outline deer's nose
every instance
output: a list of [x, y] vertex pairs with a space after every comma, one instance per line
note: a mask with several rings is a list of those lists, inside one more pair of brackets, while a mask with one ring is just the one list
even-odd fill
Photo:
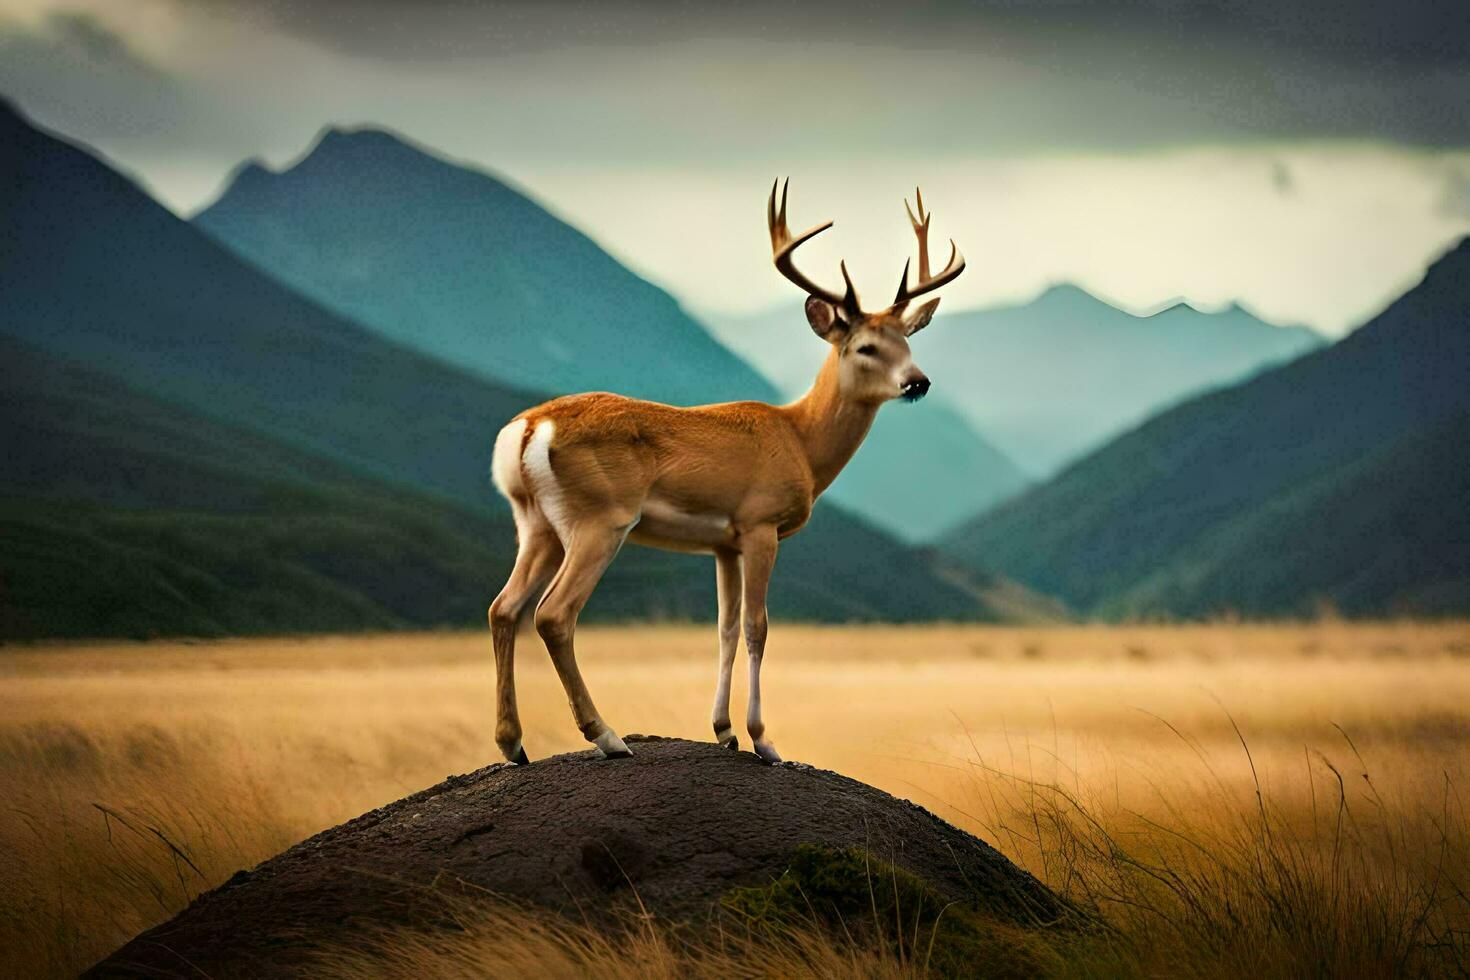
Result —
[[926, 376], [921, 373], [906, 380], [901, 389], [901, 396], [908, 401], [917, 401], [926, 395], [932, 382]]

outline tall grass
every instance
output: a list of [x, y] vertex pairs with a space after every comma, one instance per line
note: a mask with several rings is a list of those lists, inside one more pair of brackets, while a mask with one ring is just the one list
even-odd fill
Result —
[[[933, 648], [933, 658], [891, 659], [891, 631], [816, 633], [812, 654], [787, 656], [787, 689], [813, 707], [780, 715], [783, 751], [909, 796], [983, 837], [1064, 895], [1096, 911], [1106, 929], [1062, 946], [1046, 970], [1059, 976], [1324, 977], [1465, 976], [1470, 969], [1470, 827], [1461, 790], [1470, 741], [1465, 630], [1405, 627], [1193, 631], [903, 631], [904, 650]], [[70, 976], [209, 888], [316, 831], [494, 756], [483, 721], [488, 678], [481, 637], [393, 639], [0, 652], [0, 976]], [[903, 977], [926, 974], [921, 941], [895, 951], [861, 928], [687, 930], [640, 918], [613, 934], [488, 899], [455, 908], [456, 929], [386, 932], [350, 950], [325, 951], [318, 968], [331, 975]], [[603, 638], [639, 648], [617, 667], [587, 659], [606, 714], [650, 713], [666, 701], [690, 723], [639, 726], [700, 737], [708, 668], [703, 633], [608, 631]], [[533, 660], [523, 704], [535, 744], [564, 749], [548, 740], [567, 726], [552, 678], [541, 690]], [[877, 735], [856, 747], [839, 720], [857, 703]], [[1251, 662], [1191, 653], [1257, 643], [1273, 651]], [[862, 670], [842, 672], [825, 644], [853, 646]], [[648, 693], [659, 682], [688, 693], [685, 702]], [[803, 686], [844, 684], [829, 704]], [[1198, 689], [1224, 690], [1230, 712]], [[1028, 690], [1047, 695], [1025, 709]], [[1347, 723], [1318, 723], [1330, 711]]]
[[879, 946], [812, 929], [798, 929], [775, 935], [714, 927], [700, 934], [659, 924], [647, 919], [632, 918], [611, 929], [566, 920], [543, 911], [501, 902], [459, 901], [450, 913], [452, 925], [433, 931], [403, 929], [384, 932], [348, 947], [328, 948], [315, 959], [310, 972], [325, 978], [393, 978], [409, 976], [456, 978], [609, 978], [613, 980], [719, 980], [807, 977], [895, 980], [925, 976], [924, 965], [910, 957], [895, 957]]
[[[1203, 753], [1197, 758], [1203, 787], [1160, 786], [1148, 811], [1120, 805], [1095, 789], [1040, 782], [973, 761], [973, 792], [1001, 849], [1065, 895], [1098, 911], [1112, 929], [1113, 951], [1131, 974], [1146, 976], [1263, 978], [1461, 976], [1470, 972], [1470, 845], [1463, 798], [1445, 773], [1435, 795], [1384, 798], [1356, 750], [1348, 745], [1348, 765], [1305, 748], [1298, 782], [1288, 782], [1280, 799], [1255, 781], [1246, 795], [1221, 780]], [[1250, 764], [1250, 747], [1242, 737], [1239, 751]]]

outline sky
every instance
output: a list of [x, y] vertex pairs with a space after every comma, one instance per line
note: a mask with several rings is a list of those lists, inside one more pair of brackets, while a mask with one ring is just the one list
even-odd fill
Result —
[[0, 0], [0, 92], [38, 122], [96, 148], [185, 217], [210, 201], [245, 159], [283, 168], [309, 149], [324, 126], [384, 126], [520, 186], [697, 312], [744, 313], [791, 301], [791, 287], [771, 269], [763, 206], [773, 177], [790, 175], [792, 228], [834, 218], [835, 228], [804, 249], [803, 268], [837, 285], [837, 259], [847, 258], [861, 293], [890, 296], [912, 243], [901, 200], [919, 184], [934, 215], [934, 238], [956, 238], [971, 267], [945, 294], [948, 309], [1023, 302], [1054, 282], [1072, 282], [1137, 313], [1183, 299], [1206, 310], [1237, 302], [1270, 321], [1343, 334], [1393, 299], [1470, 226], [1470, 5], [1460, 0], [1231, 0], [1042, 0], [720, 4], [633, 2], [480, 3], [469, 0]]

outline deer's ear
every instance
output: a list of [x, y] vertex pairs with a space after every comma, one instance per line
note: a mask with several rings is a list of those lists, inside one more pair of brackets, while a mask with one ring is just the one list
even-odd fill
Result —
[[846, 331], [846, 325], [838, 315], [836, 308], [825, 300], [815, 296], [808, 296], [805, 305], [805, 311], [809, 324], [816, 335], [829, 342], [836, 342], [842, 333]]
[[910, 336], [927, 326], [931, 320], [940, 302], [939, 298], [935, 298], [924, 304], [903, 320], [905, 336]]

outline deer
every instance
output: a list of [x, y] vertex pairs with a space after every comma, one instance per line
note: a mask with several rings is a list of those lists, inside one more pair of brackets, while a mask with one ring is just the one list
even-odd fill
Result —
[[952, 239], [949, 262], [932, 276], [928, 250], [929, 213], [916, 189], [917, 213], [903, 200], [918, 246], [918, 282], [911, 284], [908, 259], [893, 303], [877, 312], [863, 311], [844, 259], [840, 264], [845, 289], [839, 293], [817, 284], [794, 265], [795, 250], [834, 225], [831, 220], [793, 236], [786, 222], [789, 179], [773, 184], [766, 208], [774, 268], [807, 295], [804, 314], [813, 333], [831, 346], [809, 392], [787, 405], [750, 401], [679, 407], [602, 392], [562, 396], [521, 412], [496, 434], [491, 465], [493, 484], [511, 506], [519, 549], [508, 581], [487, 609], [496, 669], [496, 744], [509, 762], [528, 765], [516, 697], [514, 662], [518, 623], [535, 595], [534, 627], [546, 646], [580, 732], [605, 759], [631, 756], [628, 746], [600, 715], [578, 668], [573, 642], [579, 614], [625, 541], [654, 548], [714, 555], [716, 576], [718, 653], [712, 724], [717, 744], [739, 750], [730, 719], [730, 684], [742, 631], [749, 671], [746, 729], [758, 758], [773, 764], [781, 761], [762, 720], [760, 675], [768, 635], [767, 592], [780, 543], [806, 525], [815, 503], [861, 446], [881, 405], [896, 399], [916, 401], [928, 392], [931, 380], [914, 364], [908, 339], [930, 323], [940, 301], [935, 297], [912, 309], [911, 302], [957, 279], [966, 265]]

